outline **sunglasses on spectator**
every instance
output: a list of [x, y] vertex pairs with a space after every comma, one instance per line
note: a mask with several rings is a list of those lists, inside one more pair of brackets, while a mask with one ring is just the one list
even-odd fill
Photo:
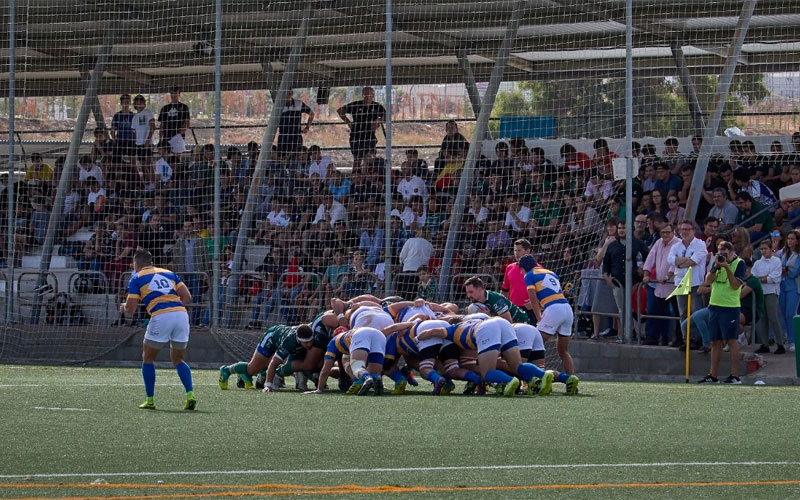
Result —
[[676, 203], [679, 201], [676, 199], [672, 199], [668, 200], [668, 203]]

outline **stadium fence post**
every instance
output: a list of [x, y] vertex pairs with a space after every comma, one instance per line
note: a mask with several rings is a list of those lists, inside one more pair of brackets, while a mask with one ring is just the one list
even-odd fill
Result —
[[221, 57], [222, 31], [222, 0], [215, 0], [215, 89], [214, 112], [215, 116], [214, 125], [215, 153], [213, 215], [214, 226], [213, 231], [213, 246], [214, 254], [212, 258], [212, 282], [211, 291], [212, 295], [210, 316], [212, 329], [218, 328], [219, 314], [218, 306], [220, 299], [219, 293], [220, 277], [220, 261], [221, 249], [219, 248], [221, 227], [220, 212], [220, 204], [221, 188], [220, 184], [221, 152]]
[[5, 288], [5, 302], [6, 306], [5, 325], [8, 326], [12, 324], [13, 305], [14, 261], [14, 225], [15, 219], [14, 208], [15, 151], [15, 60], [15, 0], [10, 0], [8, 25], [9, 33], [9, 78], [8, 101], [8, 148], [9, 153], [8, 168], [7, 197], [8, 204], [7, 209], [7, 250], [6, 265], [8, 272]]
[[624, 316], [623, 323], [624, 338], [627, 343], [632, 343], [632, 316], [631, 312], [632, 298], [632, 275], [633, 215], [632, 187], [633, 171], [632, 145], [633, 139], [633, 59], [632, 55], [633, 45], [632, 25], [633, 13], [632, 0], [626, 0], [626, 80], [625, 103], [625, 148], [626, 154], [625, 163], [626, 167], [625, 196], [626, 211], [625, 228], [626, 234], [625, 257], [625, 275], [623, 308], [621, 312]]
[[793, 335], [795, 348], [796, 364], [796, 376], [800, 379], [800, 351], [796, 347], [798, 338], [800, 338], [800, 315], [795, 315], [793, 319]]
[[392, 153], [391, 149], [392, 139], [392, 60], [392, 0], [386, 0], [386, 77], [386, 98], [386, 111], [384, 136], [385, 140], [385, 184], [384, 189], [385, 227], [384, 244], [385, 260], [386, 264], [384, 270], [384, 293], [388, 298], [392, 293], [392, 284], [391, 261], [392, 254], [391, 243], [392, 177]]
[[714, 100], [716, 107], [711, 121], [706, 127], [703, 135], [703, 139], [686, 205], [686, 218], [690, 220], [695, 219], [709, 161], [730, 88], [742, 47], [757, 0], [745, 0], [736, 27], [733, 40], [729, 47], [724, 68], [718, 84]]
[[[267, 161], [271, 154], [271, 149], [281, 117], [281, 111], [285, 105], [288, 92], [291, 88], [294, 76], [305, 42], [310, 21], [313, 14], [312, 3], [308, 3], [303, 12], [303, 18], [293, 41], [291, 51], [282, 75], [280, 84], [277, 94], [274, 99], [269, 121], [263, 135], [261, 148], [253, 174], [239, 228], [234, 255], [233, 271], [243, 271], [242, 266], [247, 245], [248, 234], [261, 185], [263, 174]], [[227, 294], [228, 305], [233, 305], [238, 298], [239, 278], [238, 274], [229, 288], [232, 292]], [[230, 322], [230, 310], [226, 314], [226, 323]]]
[[524, 8], [527, 3], [523, 0], [517, 0], [508, 22], [503, 40], [493, 67], [489, 82], [483, 98], [478, 116], [460, 178], [444, 252], [438, 286], [438, 294], [443, 297], [447, 292], [447, 287], [456, 240], [460, 231], [462, 217], [471, 185], [474, 168], [481, 151], [483, 140], [486, 134], [491, 110], [493, 108], [498, 89], [502, 79], [507, 61], [517, 33]]
[[[98, 54], [80, 109], [62, 171], [59, 179], [55, 198], [53, 203], [42, 250], [37, 288], [45, 284], [50, 265], [56, 233], [60, 225], [64, 206], [65, 191], [69, 183], [73, 167], [76, 165], [76, 161], [90, 111], [96, 98], [105, 67], [111, 53], [118, 23], [121, 16], [113, 15], [108, 22], [104, 35], [103, 44]], [[37, 294], [32, 313], [31, 324], [38, 324], [41, 311], [43, 294]]]

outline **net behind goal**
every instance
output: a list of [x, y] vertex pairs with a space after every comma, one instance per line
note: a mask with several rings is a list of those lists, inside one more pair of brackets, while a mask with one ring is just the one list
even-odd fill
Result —
[[[515, 262], [513, 241], [527, 239], [538, 262], [558, 275], [565, 295], [576, 312], [618, 315], [617, 306], [600, 270], [607, 223], [629, 215], [618, 159], [629, 154], [625, 141], [625, 2], [467, 2], [402, 0], [391, 2], [391, 43], [387, 44], [387, 1], [286, 1], [91, 2], [81, 5], [33, 0], [15, 5], [15, 72], [0, 75], [6, 95], [14, 81], [15, 157], [3, 189], [2, 218], [6, 324], [0, 337], [0, 360], [92, 359], [118, 346], [147, 324], [144, 310], [130, 317], [119, 315], [136, 248], [149, 249], [157, 264], [178, 272], [195, 298], [189, 312], [193, 329], [209, 328], [229, 356], [246, 357], [266, 325], [309, 321], [335, 297], [348, 298], [367, 293], [468, 304], [463, 281], [476, 275], [500, 292], [508, 264]], [[633, 153], [642, 166], [634, 183], [632, 215], [678, 221], [685, 217], [693, 173], [737, 24], [741, 22], [743, 2], [635, 2], [634, 9]], [[713, 139], [711, 165], [720, 175], [744, 165], [773, 192], [790, 181], [800, 138], [793, 144], [798, 29], [792, 1], [760, 1], [751, 15], [718, 133], [744, 133], [747, 137]], [[619, 326], [577, 314], [574, 329], [596, 333]], [[702, 222], [711, 205], [702, 199], [695, 219]], [[0, 109], [8, 117], [12, 102], [3, 98]], [[637, 235], [652, 242], [653, 225]], [[559, 360], [548, 346], [548, 368]], [[219, 140], [213, 117], [219, 106]]]

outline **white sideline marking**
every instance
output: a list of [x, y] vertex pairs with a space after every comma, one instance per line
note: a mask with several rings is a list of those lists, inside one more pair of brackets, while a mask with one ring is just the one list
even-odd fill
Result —
[[84, 408], [56, 407], [41, 407], [35, 406], [37, 407], [33, 407], [33, 409], [41, 410], [64, 411], [94, 411], [91, 409]]
[[305, 469], [287, 470], [240, 470], [218, 471], [182, 471], [148, 472], [84, 473], [52, 474], [18, 474], [0, 475], [0, 479], [41, 478], [100, 477], [182, 476], [221, 475], [279, 475], [315, 473], [324, 474], [384, 472], [413, 472], [436, 471], [491, 470], [546, 469], [570, 469], [648, 467], [688, 467], [747, 466], [800, 465], [797, 461], [747, 461], [743, 462], [671, 462], [637, 463], [552, 464], [512, 465], [478, 466], [450, 466], [428, 467], [382, 468]]

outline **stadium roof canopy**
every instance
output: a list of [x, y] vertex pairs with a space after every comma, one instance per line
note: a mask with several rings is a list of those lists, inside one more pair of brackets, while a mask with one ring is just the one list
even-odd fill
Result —
[[[131, 0], [127, 2], [58, 0], [16, 0], [16, 96], [30, 96], [84, 94], [85, 84], [80, 71], [92, 67], [111, 21], [119, 20], [100, 89], [101, 94], [128, 92], [157, 93], [179, 84], [186, 91], [206, 91], [214, 89], [214, 0]], [[594, 77], [625, 77], [625, 0], [528, 0], [505, 72], [504, 80], [542, 80]], [[393, 0], [393, 80], [395, 84], [448, 83], [465, 81], [455, 53], [466, 53], [477, 81], [487, 81], [516, 1]], [[676, 58], [671, 48], [681, 47], [692, 74], [720, 74], [743, 3], [731, 0], [634, 0], [634, 76], [676, 76]], [[294, 87], [382, 85], [385, 73], [385, 2], [381, 0], [329, 1], [309, 0], [315, 6], [301, 61], [294, 78]], [[301, 1], [223, 0], [222, 88], [226, 90], [270, 88], [283, 71], [306, 4]], [[758, 73], [800, 70], [800, 11], [796, 0], [760, 0], [755, 8], [736, 71]], [[7, 96], [9, 75], [8, 2], [2, 10], [4, 32], [0, 38], [0, 89]]]

